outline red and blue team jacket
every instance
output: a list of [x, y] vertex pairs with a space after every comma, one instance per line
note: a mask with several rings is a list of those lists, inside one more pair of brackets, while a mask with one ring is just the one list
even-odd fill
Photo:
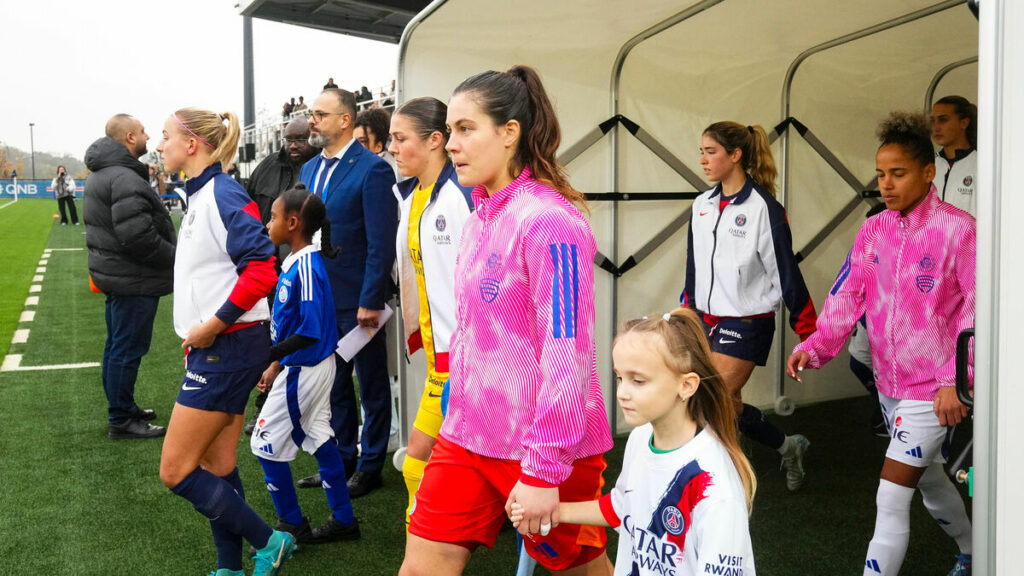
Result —
[[223, 172], [220, 163], [214, 163], [197, 176], [186, 181], [187, 211], [181, 223], [175, 261], [173, 314], [176, 333], [184, 339], [191, 328], [215, 316], [229, 325], [241, 327], [271, 318], [266, 297], [274, 288], [277, 278], [274, 268], [274, 247], [260, 219], [257, 205], [250, 198], [240, 184]]

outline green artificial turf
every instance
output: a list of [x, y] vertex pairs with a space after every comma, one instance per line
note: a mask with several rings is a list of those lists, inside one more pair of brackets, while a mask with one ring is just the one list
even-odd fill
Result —
[[[216, 559], [207, 521], [159, 481], [160, 439], [112, 441], [106, 437], [106, 403], [98, 369], [0, 372], [0, 574], [117, 575], [208, 575]], [[860, 574], [875, 521], [875, 488], [887, 440], [872, 436], [868, 427], [870, 402], [862, 398], [799, 408], [791, 418], [769, 417], [790, 433], [803, 432], [812, 443], [806, 462], [808, 481], [800, 494], [787, 493], [777, 454], [763, 447], [746, 445], [760, 482], [750, 526], [759, 575]], [[103, 295], [89, 292], [85, 250], [51, 252], [36, 314], [27, 343], [14, 345], [10, 351], [23, 354], [23, 366], [101, 361], [105, 333]], [[360, 541], [304, 547], [285, 565], [282, 575], [396, 575], [404, 554], [406, 490], [400, 474], [389, 465], [384, 470], [384, 488], [353, 502], [364, 535]], [[0, 211], [0, 252], [3, 256], [2, 314], [17, 320], [33, 272], [44, 247], [36, 221], [53, 210], [23, 201], [24, 206]], [[157, 424], [166, 425], [182, 376], [182, 352], [171, 323], [171, 296], [161, 299], [150, 352], [143, 360], [136, 390], [138, 404], [158, 411]], [[945, 574], [952, 565], [956, 548], [928, 515], [917, 496], [913, 505], [911, 539], [903, 574]], [[276, 517], [258, 464], [244, 435], [239, 442], [238, 463], [249, 503], [272, 524]], [[517, 563], [512, 532], [501, 533], [496, 549], [476, 553], [465, 573], [492, 576], [512, 576]], [[53, 227], [47, 220], [50, 248], [84, 248], [83, 227]], [[300, 490], [299, 501], [315, 526], [330, 514], [321, 490]], [[619, 438], [608, 456], [607, 486], [613, 485], [619, 470], [625, 438]], [[295, 479], [316, 472], [315, 459], [302, 453], [293, 465]], [[614, 558], [616, 537], [611, 533], [610, 546]], [[16, 219], [19, 234], [7, 226]]]
[[[57, 207], [54, 200], [23, 199], [0, 209], [0, 350], [4, 350], [10, 341], [23, 308], [30, 284], [51, 229], [55, 226], [61, 227], [53, 217]], [[12, 199], [1, 198], [0, 205], [7, 205]]]

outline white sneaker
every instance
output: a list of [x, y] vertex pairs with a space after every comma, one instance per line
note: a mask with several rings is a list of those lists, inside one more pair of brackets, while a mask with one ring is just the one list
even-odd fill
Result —
[[798, 491], [802, 487], [805, 477], [805, 471], [803, 465], [803, 457], [810, 445], [809, 441], [802, 435], [798, 434], [786, 437], [790, 447], [782, 459], [781, 468], [786, 471], [786, 481], [787, 489], [792, 492]]

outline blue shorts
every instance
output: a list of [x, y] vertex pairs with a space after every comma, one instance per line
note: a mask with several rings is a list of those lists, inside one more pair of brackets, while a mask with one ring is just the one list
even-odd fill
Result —
[[244, 414], [250, 393], [268, 365], [270, 340], [267, 324], [258, 324], [253, 326], [218, 336], [210, 348], [190, 350], [186, 358], [186, 369], [176, 403], [196, 409], [234, 414]]
[[711, 350], [718, 353], [740, 359], [754, 362], [757, 366], [765, 366], [771, 350], [775, 329], [775, 317], [719, 318], [715, 324], [708, 323], [710, 316], [702, 314], [702, 323], [708, 338]]

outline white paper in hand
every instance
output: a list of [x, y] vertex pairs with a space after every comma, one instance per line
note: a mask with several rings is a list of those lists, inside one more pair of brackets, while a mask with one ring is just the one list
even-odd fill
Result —
[[354, 357], [388, 321], [393, 314], [393, 311], [386, 303], [379, 317], [378, 328], [369, 328], [358, 325], [337, 342], [336, 353], [343, 358], [346, 362], [350, 362]]

